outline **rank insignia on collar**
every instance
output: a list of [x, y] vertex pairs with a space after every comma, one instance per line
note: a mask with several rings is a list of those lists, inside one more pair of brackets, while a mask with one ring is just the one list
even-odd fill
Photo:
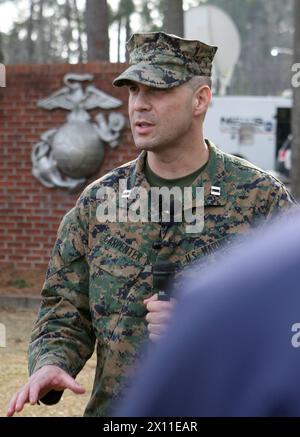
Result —
[[221, 190], [220, 187], [214, 186], [212, 186], [211, 189], [211, 195], [218, 196], [222, 195], [221, 194]]
[[129, 198], [131, 194], [131, 190], [123, 190], [122, 195], [121, 197], [123, 198], [127, 198], [127, 199]]

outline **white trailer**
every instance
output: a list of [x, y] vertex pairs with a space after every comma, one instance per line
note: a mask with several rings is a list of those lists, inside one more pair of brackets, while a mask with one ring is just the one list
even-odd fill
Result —
[[217, 97], [213, 97], [211, 105], [207, 113], [204, 125], [204, 129], [205, 137], [211, 140], [224, 151], [233, 154], [241, 156], [263, 169], [268, 170], [275, 170], [275, 164], [278, 149], [290, 131], [290, 109], [292, 105], [291, 99], [283, 97], [255, 96], [231, 96]]

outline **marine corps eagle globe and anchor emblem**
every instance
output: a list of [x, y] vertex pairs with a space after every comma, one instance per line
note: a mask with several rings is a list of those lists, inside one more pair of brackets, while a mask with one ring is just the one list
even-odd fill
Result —
[[39, 142], [34, 145], [31, 156], [33, 166], [32, 173], [44, 186], [67, 188], [72, 191], [81, 187], [92, 174], [96, 173], [100, 166], [104, 156], [104, 143], [108, 143], [113, 148], [117, 146], [120, 133], [125, 124], [125, 118], [121, 113], [112, 112], [107, 116], [100, 112], [95, 116], [96, 123], [92, 122], [88, 110], [99, 108], [107, 110], [120, 107], [122, 102], [89, 84], [85, 89], [80, 82], [92, 81], [95, 76], [88, 74], [66, 74], [63, 80], [66, 86], [44, 99], [38, 101], [37, 107], [49, 110], [60, 108], [71, 111], [65, 123], [59, 127], [51, 129], [42, 134]]

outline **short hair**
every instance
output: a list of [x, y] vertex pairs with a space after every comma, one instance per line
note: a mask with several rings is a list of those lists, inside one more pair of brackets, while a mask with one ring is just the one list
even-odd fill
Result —
[[206, 76], [194, 76], [186, 83], [188, 87], [192, 89], [194, 91], [201, 86], [206, 85], [210, 87], [211, 89], [212, 83], [211, 78]]
[[[186, 86], [192, 90], [193, 92], [195, 91], [202, 86], [209, 86], [207, 87], [211, 88], [212, 84], [211, 78], [206, 76], [196, 76], [192, 77], [187, 83], [186, 81]], [[206, 114], [207, 110], [203, 113], [202, 120], [203, 121], [204, 121]]]

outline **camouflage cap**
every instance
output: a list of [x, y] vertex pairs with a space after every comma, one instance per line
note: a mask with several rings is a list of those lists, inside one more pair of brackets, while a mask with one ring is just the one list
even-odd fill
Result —
[[124, 85], [129, 81], [134, 81], [149, 86], [160, 88], [169, 88], [180, 85], [186, 82], [196, 75], [211, 77], [212, 62], [218, 47], [208, 45], [197, 40], [190, 40], [182, 38], [162, 32], [151, 32], [149, 33], [137, 33], [133, 35], [127, 43], [127, 49], [130, 56], [129, 63], [132, 65], [113, 81], [113, 85], [120, 87]]

